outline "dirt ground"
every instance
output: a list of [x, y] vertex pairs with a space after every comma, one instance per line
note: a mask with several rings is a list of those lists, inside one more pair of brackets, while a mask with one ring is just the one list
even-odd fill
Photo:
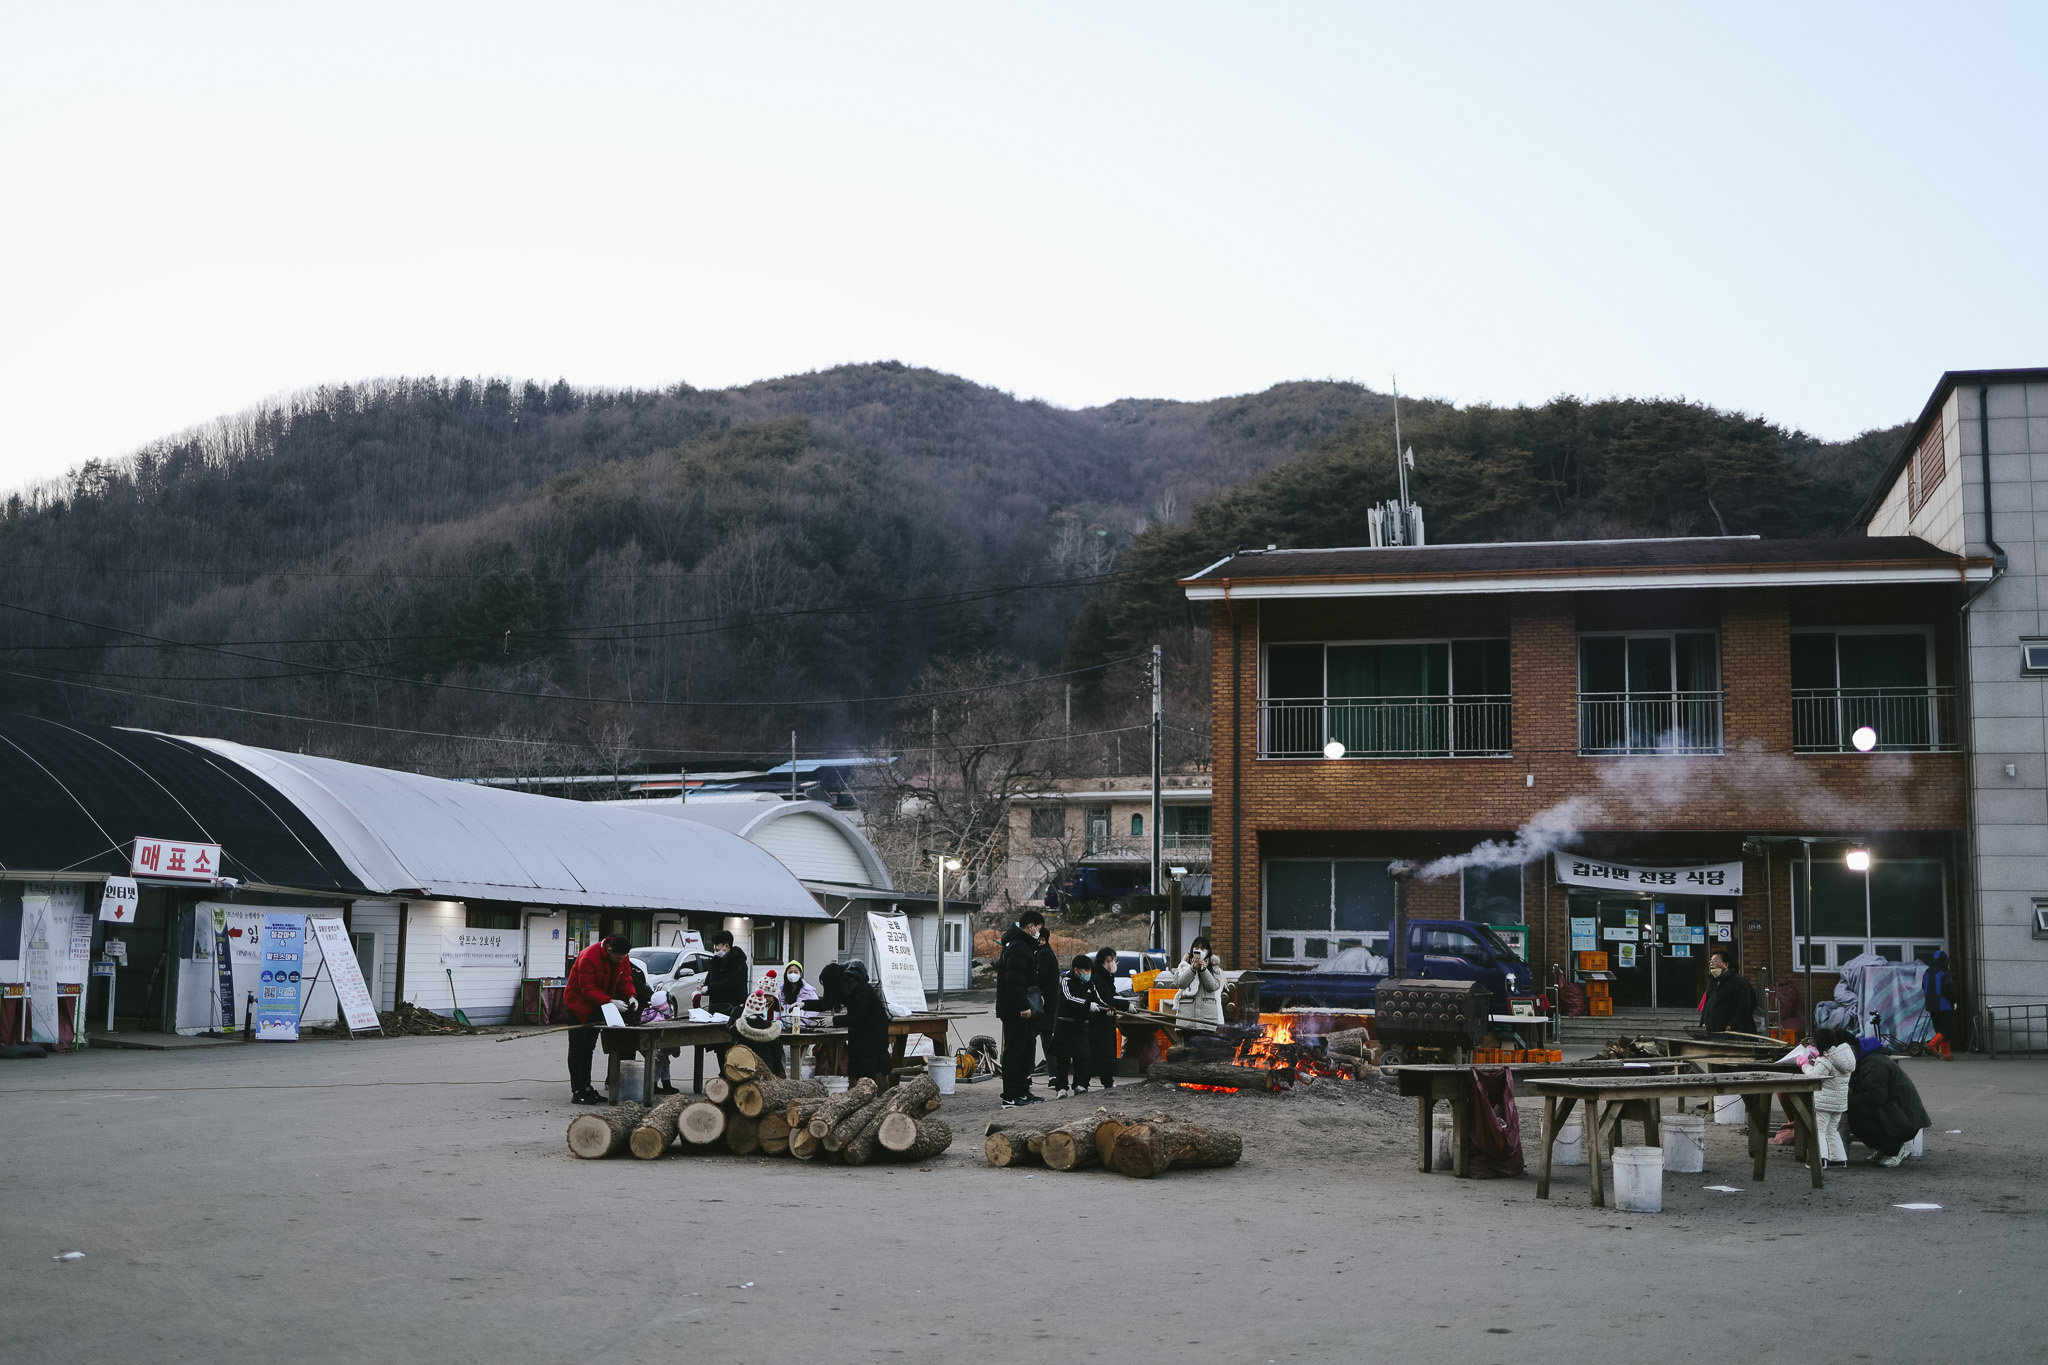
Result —
[[1891, 1172], [1857, 1164], [1816, 1192], [1781, 1148], [1764, 1183], [1751, 1182], [1739, 1127], [1711, 1126], [1705, 1175], [1667, 1175], [1661, 1216], [1591, 1209], [1583, 1169], [1561, 1171], [1551, 1201], [1535, 1201], [1533, 1177], [1481, 1182], [1415, 1170], [1412, 1102], [1329, 1085], [1277, 1096], [1164, 1093], [1144, 1083], [1062, 1102], [1060, 1109], [1167, 1107], [1241, 1128], [1247, 1145], [1241, 1166], [1137, 1181], [1106, 1173], [989, 1168], [978, 1135], [1000, 1104], [995, 1083], [963, 1086], [944, 1111], [960, 1135], [952, 1151], [919, 1167], [838, 1168], [756, 1156], [581, 1162], [567, 1155], [563, 1039], [483, 1036], [235, 1047], [176, 1054], [110, 1052], [0, 1065], [0, 1265], [9, 1285], [3, 1330], [12, 1356], [102, 1360], [508, 1361], [801, 1358], [828, 1362], [1176, 1358], [1259, 1362], [1379, 1359], [1392, 1352], [1432, 1361], [1637, 1360], [1675, 1350], [1784, 1354], [1808, 1361], [2043, 1357], [2035, 1299], [2048, 1207], [2040, 1157], [2048, 1066], [2025, 1062], [1908, 1062], [1936, 1121], [1927, 1158]]

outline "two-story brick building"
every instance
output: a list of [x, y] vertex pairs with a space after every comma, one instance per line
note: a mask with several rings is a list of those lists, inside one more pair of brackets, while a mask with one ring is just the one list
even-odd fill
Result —
[[[1794, 900], [1808, 838], [1814, 855], [1814, 966], [1818, 972], [1867, 950], [1901, 960], [1958, 943], [1970, 869], [1956, 684], [1957, 606], [1993, 574], [1992, 562], [1902, 535], [1799, 541], [1717, 538], [1238, 552], [1183, 582], [1190, 598], [1214, 604], [1214, 931], [1229, 966], [1310, 964], [1354, 943], [1383, 944], [1394, 906], [1389, 860], [1433, 861], [1524, 830], [1575, 857], [1501, 861], [1414, 884], [1410, 914], [1500, 925], [1550, 980], [1575, 946], [1597, 941], [1619, 969], [1619, 1002], [1692, 1008], [1703, 988], [1706, 952], [1725, 942], [1753, 976], [1782, 980], [1796, 971]], [[1603, 866], [1667, 869], [1671, 875], [1623, 884]], [[1868, 874], [1844, 865], [1853, 846], [1874, 855]], [[1873, 751], [1858, 752], [1855, 735], [1872, 729]]]

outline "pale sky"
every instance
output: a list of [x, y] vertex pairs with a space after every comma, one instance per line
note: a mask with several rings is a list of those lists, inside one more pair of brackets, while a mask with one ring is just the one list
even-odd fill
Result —
[[1069, 407], [1129, 396], [1203, 398], [1331, 376], [1465, 401], [1539, 402], [1557, 393], [1691, 396], [1836, 438], [1915, 415], [1942, 369], [2048, 364], [2048, 6], [1693, 5], [440, 5], [0, 4], [0, 486], [51, 475], [297, 388], [375, 376], [488, 374], [606, 386], [723, 385], [851, 361], [898, 358]]

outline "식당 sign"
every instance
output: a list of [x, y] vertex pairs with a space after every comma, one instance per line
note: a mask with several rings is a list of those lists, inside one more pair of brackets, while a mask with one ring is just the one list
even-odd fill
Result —
[[1555, 878], [1560, 884], [1617, 890], [1650, 892], [1663, 891], [1697, 895], [1742, 896], [1742, 865], [1741, 861], [1680, 867], [1642, 867], [1560, 852], [1554, 854]]
[[131, 874], [136, 877], [158, 879], [212, 882], [218, 879], [221, 865], [221, 846], [216, 844], [192, 843], [139, 837], [134, 841], [131, 857]]

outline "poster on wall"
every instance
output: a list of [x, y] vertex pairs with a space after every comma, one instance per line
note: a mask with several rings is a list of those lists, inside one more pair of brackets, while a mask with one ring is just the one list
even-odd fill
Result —
[[28, 894], [23, 897], [23, 919], [26, 927], [25, 964], [28, 980], [28, 1001], [30, 1009], [30, 1041], [54, 1044], [58, 1042], [58, 995], [56, 969], [52, 947], [52, 912], [49, 896]]
[[1619, 946], [1618, 966], [1625, 969], [1633, 969], [1636, 964], [1636, 945], [1632, 943], [1623, 943]]
[[257, 991], [256, 1036], [259, 1041], [298, 1041], [303, 986], [302, 977], [305, 943], [305, 917], [301, 914], [271, 912], [262, 916], [259, 947], [260, 963]]
[[477, 968], [520, 969], [523, 964], [522, 933], [517, 930], [465, 929], [442, 929], [441, 964], [449, 968]]
[[875, 962], [877, 983], [890, 1014], [897, 1017], [924, 1012], [928, 1007], [922, 984], [922, 975], [915, 955], [908, 917], [901, 914], [888, 914], [870, 911], [868, 915], [871, 947]]
[[215, 943], [220, 1028], [226, 1032], [233, 1032], [237, 1026], [235, 993], [227, 911], [225, 906], [211, 906]]
[[312, 917], [309, 921], [310, 931], [319, 943], [329, 978], [334, 987], [340, 1010], [350, 1031], [378, 1030], [380, 1024], [372, 997], [348, 937], [346, 926], [336, 917]]
[[1574, 917], [1570, 919], [1571, 951], [1597, 951], [1597, 920], [1592, 917]]

